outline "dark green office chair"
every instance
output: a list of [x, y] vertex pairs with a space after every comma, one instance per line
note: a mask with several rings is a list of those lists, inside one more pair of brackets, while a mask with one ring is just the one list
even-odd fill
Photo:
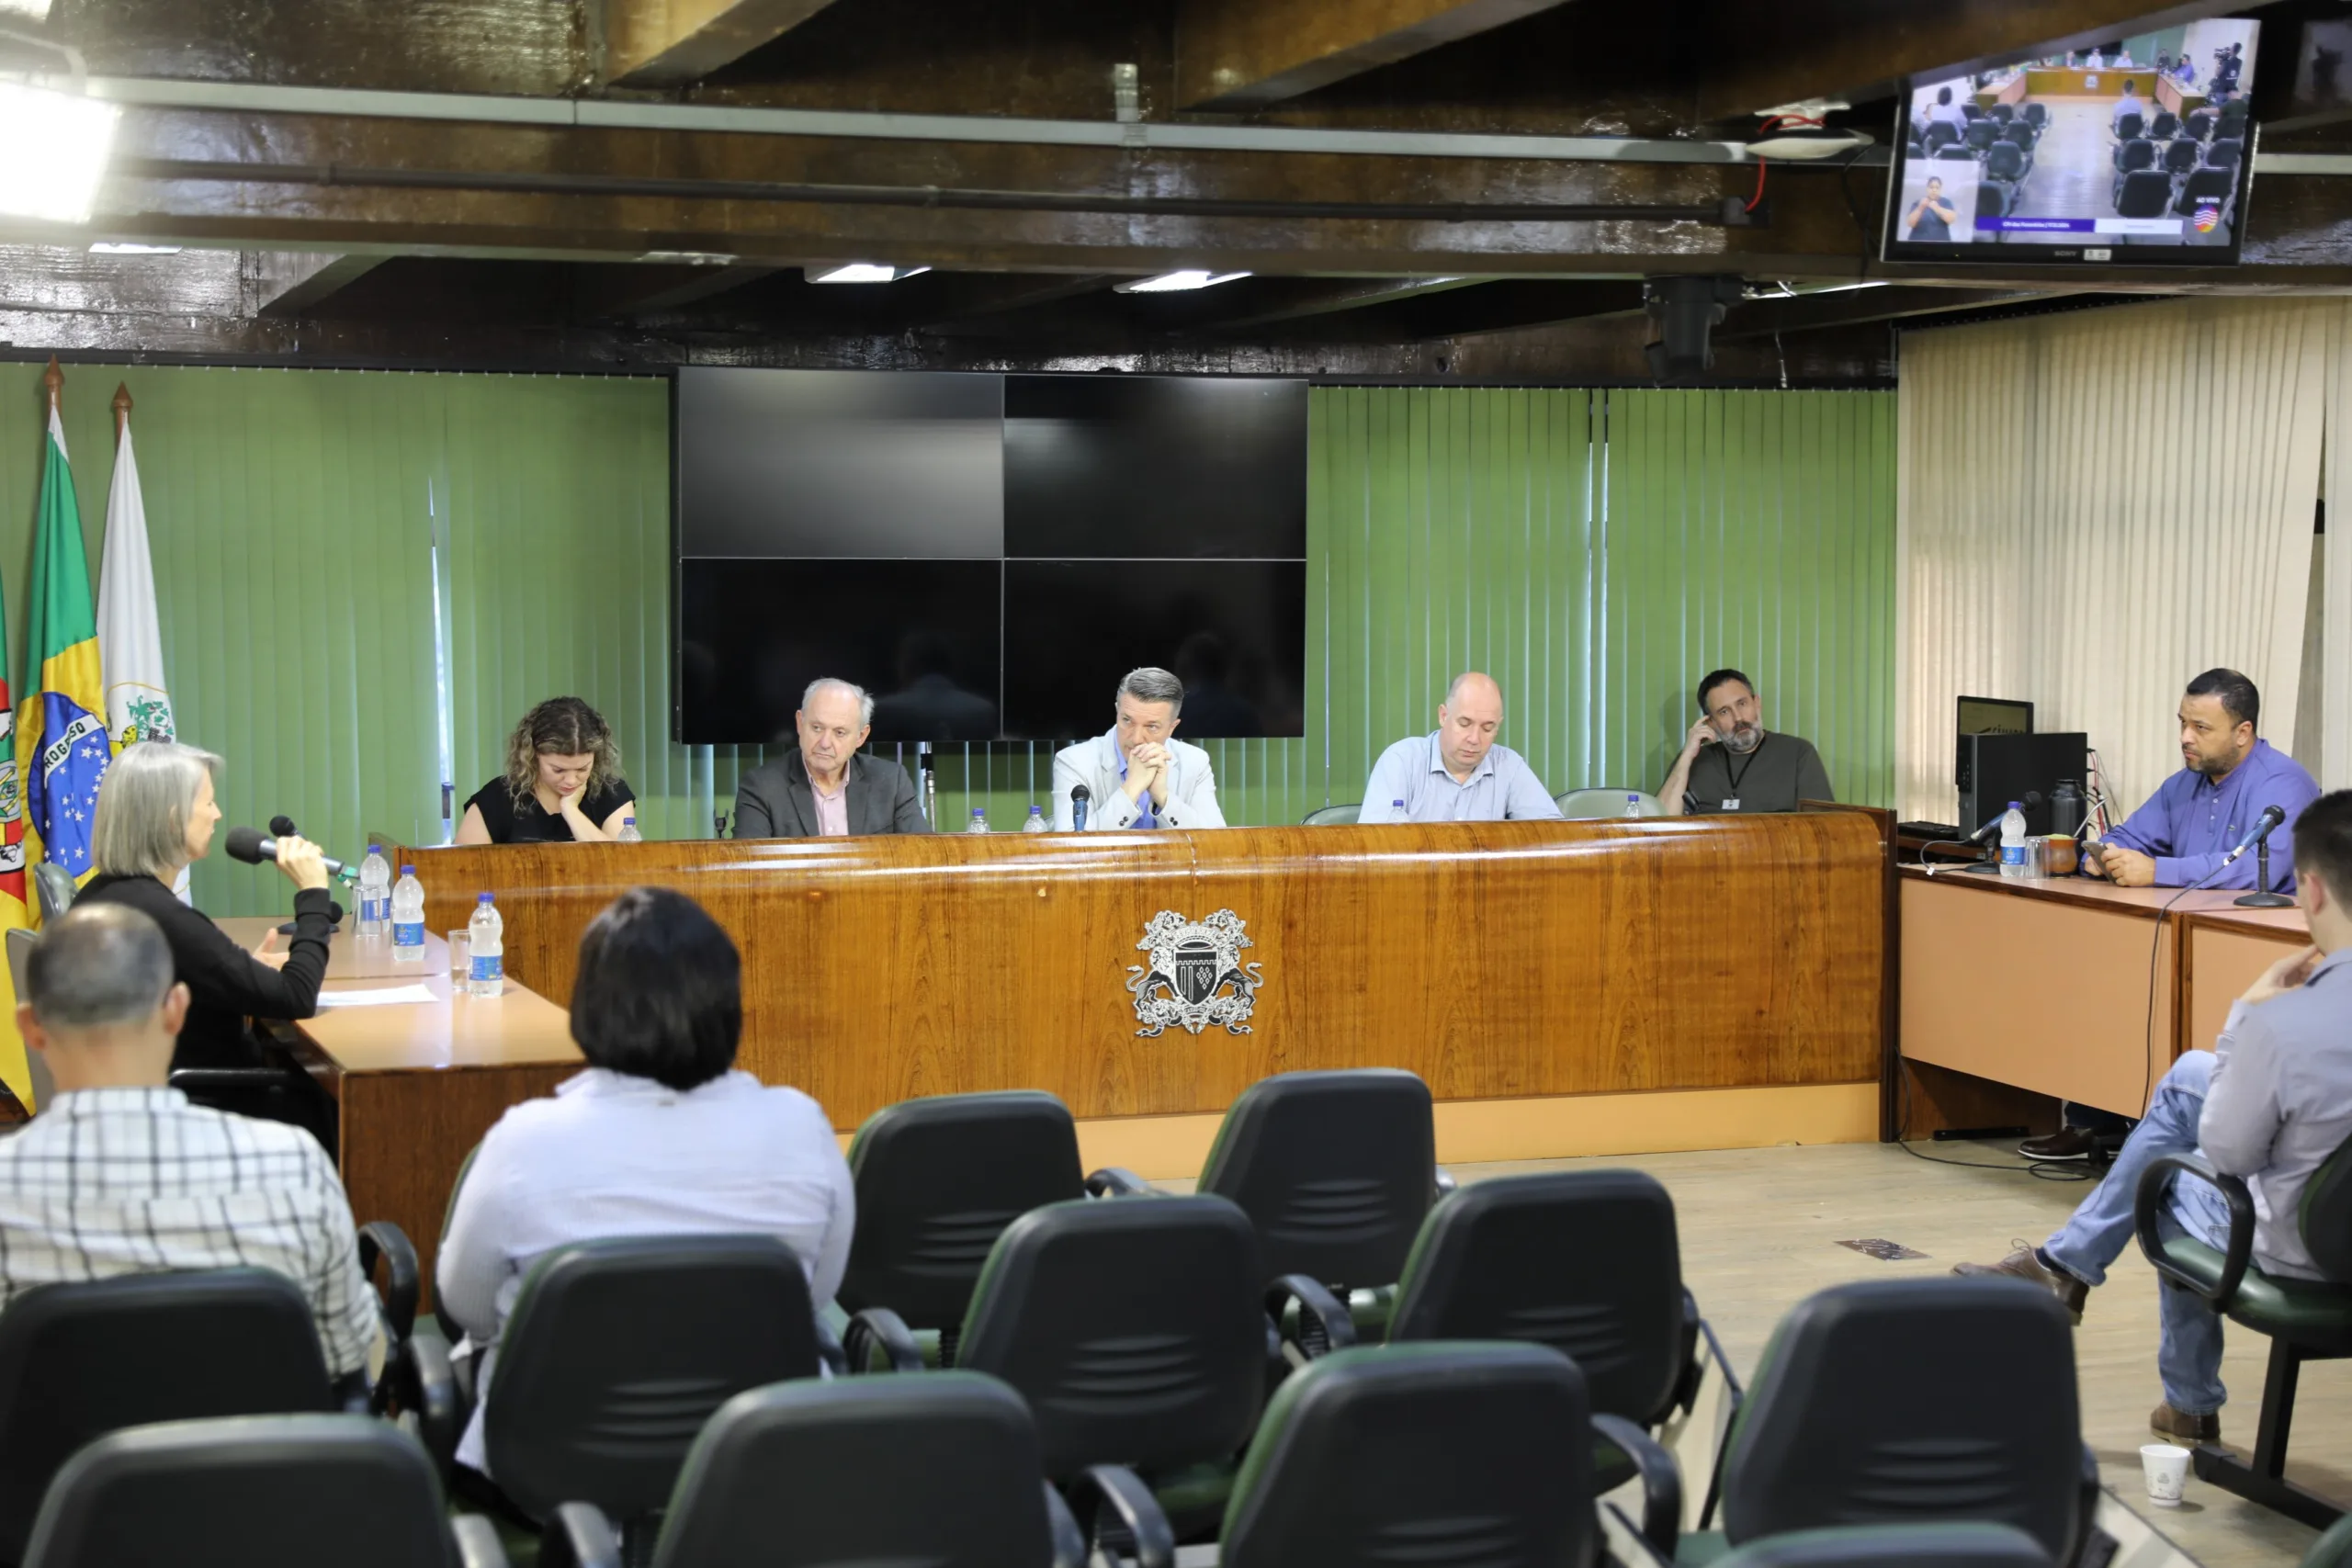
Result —
[[[26, 1568], [128, 1568], [149, 1563], [190, 1568], [505, 1568], [495, 1527], [478, 1516], [448, 1517], [431, 1461], [414, 1439], [388, 1423], [353, 1415], [286, 1415], [166, 1422], [119, 1431], [83, 1449], [62, 1469], [33, 1519]], [[590, 1551], [582, 1564], [612, 1560]]]
[[[897, 1103], [873, 1114], [859, 1129], [847, 1156], [855, 1186], [856, 1229], [837, 1303], [849, 1314], [893, 1314], [910, 1328], [928, 1365], [953, 1366], [966, 1309], [988, 1256], [1004, 1229], [1022, 1214], [1045, 1204], [1083, 1198], [1085, 1188], [1074, 1122], [1068, 1107], [1053, 1095], [1035, 1090], [929, 1097]], [[865, 1356], [868, 1339], [863, 1325], [849, 1329], [851, 1355]]]
[[1361, 803], [1346, 803], [1329, 806], [1310, 812], [1303, 819], [1303, 825], [1314, 826], [1328, 825], [1351, 825], [1358, 822], [1362, 807]]
[[[1443, 1341], [1340, 1351], [1290, 1378], [1270, 1404], [1245, 1457], [1220, 1530], [1220, 1568], [1352, 1568], [1374, 1563], [1470, 1563], [1486, 1568], [1552, 1568], [1597, 1561], [1600, 1536], [1590, 1460], [1595, 1436], [1583, 1376], [1569, 1359], [1542, 1346]], [[1660, 1506], [1679, 1507], [1679, 1480], [1665, 1451], [1646, 1443], [1643, 1451]]]
[[2052, 1557], [2030, 1536], [2012, 1526], [1980, 1522], [1958, 1522], [1920, 1525], [1846, 1527], [1792, 1532], [1765, 1539], [1723, 1558], [1716, 1568], [1878, 1568], [1883, 1564], [1898, 1564], [1905, 1568], [2054, 1568]]
[[1671, 1554], [1678, 1564], [1713, 1563], [1730, 1549], [1828, 1526], [1989, 1522], [2020, 1529], [2056, 1562], [2074, 1562], [2092, 1526], [2099, 1495], [2096, 1461], [2081, 1440], [2071, 1321], [2051, 1292], [2007, 1279], [1939, 1278], [1863, 1281], [1830, 1288], [1798, 1304], [1777, 1328], [1726, 1438], [1719, 1472], [1723, 1530], [1681, 1536]]
[[[2191, 1291], [2234, 1322], [2270, 1337], [2270, 1356], [2252, 1459], [2245, 1460], [2213, 1443], [2197, 1446], [2192, 1461], [2199, 1478], [2318, 1529], [2329, 1529], [2344, 1515], [2343, 1507], [2285, 1479], [2284, 1469], [2301, 1368], [2305, 1361], [2352, 1357], [2352, 1143], [2346, 1144], [2313, 1175], [2302, 1196], [2296, 1223], [2306, 1247], [2327, 1280], [2316, 1281], [2267, 1274], [2251, 1263], [2256, 1217], [2250, 1190], [2240, 1178], [2222, 1174], [2199, 1153], [2163, 1156], [2145, 1170], [2135, 1196], [2135, 1222], [2140, 1246], [2167, 1288]], [[2226, 1248], [2220, 1251], [2165, 1223], [2166, 1194], [2177, 1176], [2190, 1175], [2218, 1188], [2227, 1203], [2230, 1222]]]

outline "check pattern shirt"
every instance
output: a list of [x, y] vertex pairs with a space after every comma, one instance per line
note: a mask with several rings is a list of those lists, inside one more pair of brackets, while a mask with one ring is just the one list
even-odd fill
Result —
[[182, 1091], [166, 1088], [117, 1088], [61, 1093], [19, 1132], [0, 1141], [0, 1310], [35, 1287], [147, 1272], [246, 1266], [268, 1269], [290, 1279], [309, 1300], [328, 1367], [338, 1377], [365, 1369], [379, 1326], [378, 1298], [358, 1266], [355, 1226], [345, 1194], [322, 1147], [301, 1129], [193, 1106]]

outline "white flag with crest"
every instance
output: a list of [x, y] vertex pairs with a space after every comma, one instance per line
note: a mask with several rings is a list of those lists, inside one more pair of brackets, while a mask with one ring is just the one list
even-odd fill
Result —
[[110, 486], [96, 618], [107, 726], [116, 750], [142, 740], [175, 739], [175, 728], [165, 676], [153, 576], [142, 497], [127, 418], [123, 423]]

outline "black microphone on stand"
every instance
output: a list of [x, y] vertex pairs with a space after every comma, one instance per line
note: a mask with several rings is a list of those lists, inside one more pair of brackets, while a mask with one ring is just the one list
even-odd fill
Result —
[[[1984, 845], [1998, 835], [2006, 814], [2005, 810], [1991, 817], [1973, 833], [1959, 842], [1971, 847]], [[1998, 855], [1995, 854], [1958, 869], [1968, 874], [1997, 874], [1999, 867]], [[2041, 806], [2044, 798], [2040, 791], [2025, 791], [2018, 803], [2021, 809], [2031, 809]]]
[[2271, 832], [2285, 822], [2285, 813], [2279, 806], [2267, 807], [2253, 828], [2223, 862], [2224, 867], [2242, 855], [2249, 846], [2256, 848], [2257, 854], [2256, 889], [2233, 901], [2236, 906], [2255, 908], [2285, 908], [2293, 906], [2293, 899], [2271, 890], [2268, 849], [2268, 840]]
[[1091, 799], [1091, 789], [1082, 784], [1073, 786], [1071, 798], [1074, 831], [1084, 831]]

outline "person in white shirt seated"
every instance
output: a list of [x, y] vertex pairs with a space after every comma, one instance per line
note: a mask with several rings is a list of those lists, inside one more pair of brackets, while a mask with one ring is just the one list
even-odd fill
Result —
[[1173, 739], [1186, 692], [1182, 682], [1168, 670], [1146, 666], [1128, 672], [1114, 694], [1114, 725], [1103, 735], [1063, 749], [1054, 757], [1054, 829], [1072, 831], [1075, 822], [1074, 792], [1083, 785], [1090, 798], [1087, 830], [1224, 828], [1211, 760], [1202, 748]]
[[[466, 1334], [458, 1354], [477, 1359], [476, 1387], [488, 1387], [499, 1336], [532, 1263], [548, 1250], [571, 1243], [634, 1235], [765, 1233], [783, 1239], [801, 1259], [820, 1312], [843, 1279], [855, 1216], [852, 1177], [826, 1114], [809, 1096], [733, 1069], [742, 1021], [740, 954], [731, 940], [693, 899], [673, 890], [639, 886], [620, 896], [582, 934], [570, 1017], [571, 1034], [591, 1066], [545, 1098], [511, 1108], [483, 1139], [456, 1196], [435, 1271], [440, 1302]], [[458, 1449], [459, 1464], [486, 1474], [482, 1416], [479, 1404]]]
[[2143, 131], [2148, 120], [2147, 103], [2137, 96], [2135, 81], [2127, 80], [2123, 85], [2122, 94], [2111, 111], [2110, 129], [2120, 132], [2121, 122], [2126, 115], [2140, 117]]

